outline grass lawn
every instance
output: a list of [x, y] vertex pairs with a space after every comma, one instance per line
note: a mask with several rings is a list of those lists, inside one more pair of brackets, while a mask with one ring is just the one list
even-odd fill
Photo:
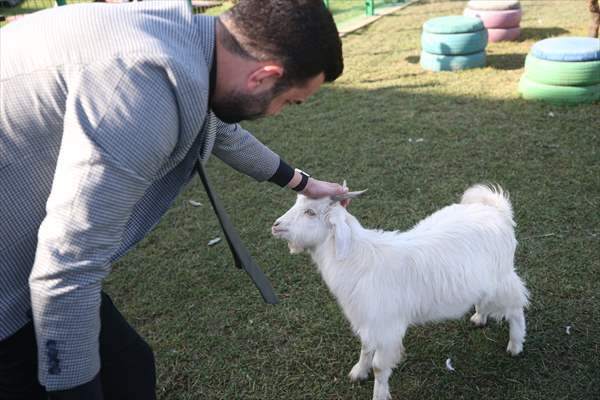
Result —
[[[558, 35], [584, 36], [590, 19], [583, 0], [523, 0], [523, 32], [519, 42], [489, 44], [487, 68], [451, 73], [430, 73], [418, 67], [421, 26], [430, 17], [462, 13], [465, 1], [423, 2], [411, 5], [343, 39], [346, 69], [339, 81], [325, 87], [304, 105], [287, 110], [282, 115], [244, 125], [289, 162], [324, 180], [348, 180], [351, 189], [370, 189], [349, 207], [365, 227], [406, 230], [433, 211], [458, 200], [464, 188], [481, 181], [497, 182], [511, 193], [517, 224], [517, 268], [532, 293], [532, 304], [527, 313], [528, 335], [523, 356], [513, 359], [504, 352], [508, 338], [507, 324], [493, 323], [485, 329], [471, 329], [467, 319], [409, 329], [405, 342], [406, 358], [389, 380], [394, 399], [463, 399], [592, 400], [600, 397], [600, 104], [565, 107], [522, 101], [517, 94], [517, 84], [527, 52], [535, 41]], [[129, 320], [153, 346], [157, 361], [159, 400], [215, 399], [298, 400], [371, 399], [373, 380], [350, 384], [346, 375], [359, 356], [360, 345], [307, 255], [290, 256], [284, 242], [271, 239], [269, 227], [294, 201], [293, 192], [240, 175], [215, 158], [208, 163], [209, 174], [247, 247], [270, 279], [282, 303], [267, 307], [245, 273], [235, 268], [226, 242], [208, 248], [208, 241], [222, 234], [198, 179], [193, 181], [150, 235], [115, 266], [104, 287]], [[451, 358], [456, 372], [445, 370], [445, 359]], [[201, 201], [203, 207], [193, 207], [188, 200]]]
[[[600, 391], [600, 105], [563, 107], [519, 100], [516, 89], [526, 54], [533, 43], [548, 36], [585, 34], [589, 17], [583, 1], [524, 1], [523, 35], [519, 42], [488, 45], [488, 68], [452, 73], [429, 73], [418, 66], [420, 27], [430, 17], [461, 13], [464, 2], [418, 3], [344, 38], [346, 71], [335, 84], [326, 86], [306, 104], [286, 111], [280, 116], [244, 125], [284, 158], [320, 178], [340, 181], [346, 178], [353, 189], [370, 189], [364, 197], [352, 203], [351, 210], [367, 227], [406, 230], [428, 214], [457, 200], [468, 185], [484, 181], [497, 182], [510, 191], [518, 225], [517, 267], [532, 293], [532, 305], [528, 312], [528, 336], [523, 356], [513, 359], [506, 354], [507, 324], [494, 324], [482, 330], [471, 329], [467, 319], [410, 329], [406, 339], [407, 358], [395, 371], [390, 381], [395, 399], [598, 399]], [[159, 399], [370, 399], [373, 381], [351, 384], [346, 376], [359, 355], [359, 343], [306, 255], [290, 256], [284, 243], [270, 238], [270, 224], [294, 203], [294, 193], [267, 183], [258, 184], [214, 159], [209, 162], [209, 173], [245, 243], [270, 279], [282, 302], [276, 306], [266, 306], [245, 274], [235, 268], [225, 242], [209, 248], [206, 242], [222, 234], [198, 180], [193, 183], [179, 198], [153, 233], [114, 267], [105, 287], [124, 313], [156, 350]], [[450, 357], [457, 371], [449, 372], [443, 364]], [[190, 206], [189, 199], [203, 202], [203, 207]]]
[[[329, 0], [329, 7], [332, 12], [337, 23], [343, 23], [353, 19], [360, 18], [365, 15], [365, 0]], [[9, 16], [23, 14], [33, 12], [42, 9], [51, 7], [55, 4], [55, 0], [24, 0], [22, 3], [15, 7], [0, 6], [0, 15]], [[223, 5], [218, 7], [214, 7], [207, 10], [205, 14], [212, 15], [217, 15], [225, 11], [231, 7], [233, 3], [227, 0], [224, 0]], [[395, 4], [402, 3], [402, 0], [374, 0], [376, 9], [389, 6]], [[67, 0], [68, 4], [91, 2], [94, 0]], [[169, 1], [188, 1], [186, 0], [166, 0]]]
[[[365, 0], [329, 0], [329, 8], [332, 13], [337, 24], [348, 22], [350, 20], [363, 17], [366, 13]], [[403, 0], [374, 0], [375, 10], [377, 13], [377, 10], [394, 4], [394, 5], [403, 3]]]

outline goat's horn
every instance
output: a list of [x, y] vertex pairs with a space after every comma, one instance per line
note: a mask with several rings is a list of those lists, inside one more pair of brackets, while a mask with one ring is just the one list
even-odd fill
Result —
[[348, 199], [352, 199], [356, 197], [357, 197], [367, 191], [367, 189], [360, 191], [349, 192], [342, 194], [335, 195], [331, 196], [332, 201], [336, 202]]

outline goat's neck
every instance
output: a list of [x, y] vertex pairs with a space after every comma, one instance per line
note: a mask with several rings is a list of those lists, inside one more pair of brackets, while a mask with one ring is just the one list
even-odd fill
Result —
[[322, 243], [309, 250], [312, 259], [326, 279], [327, 271], [338, 270], [343, 271], [343, 273], [349, 273], [354, 269], [363, 269], [365, 264], [363, 260], [376, 257], [377, 247], [374, 239], [378, 236], [378, 232], [363, 228], [359, 222], [350, 214], [347, 221], [351, 230], [351, 242], [350, 252], [347, 257], [342, 260], [338, 259], [336, 255], [335, 242], [334, 234], [330, 234]]

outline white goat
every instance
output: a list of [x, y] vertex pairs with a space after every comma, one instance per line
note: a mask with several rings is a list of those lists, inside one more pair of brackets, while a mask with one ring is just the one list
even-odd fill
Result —
[[445, 207], [423, 220], [408, 232], [367, 230], [338, 202], [344, 198], [352, 198], [363, 192], [352, 192], [339, 198], [312, 199], [299, 195], [294, 206], [276, 221], [272, 228], [273, 235], [286, 240], [292, 254], [308, 250], [330, 290], [336, 298], [362, 345], [359, 360], [349, 373], [351, 380], [365, 379], [372, 367], [375, 377], [373, 400], [390, 400], [388, 380], [404, 351], [402, 341], [408, 326], [447, 319], [459, 318], [475, 305], [471, 320], [475, 325], [484, 326], [488, 317], [508, 319], [510, 334], [507, 350], [513, 356], [522, 351], [525, 334], [524, 308], [528, 303], [528, 291], [513, 269], [516, 244], [511, 204], [500, 188], [477, 185], [465, 191], [461, 203]]

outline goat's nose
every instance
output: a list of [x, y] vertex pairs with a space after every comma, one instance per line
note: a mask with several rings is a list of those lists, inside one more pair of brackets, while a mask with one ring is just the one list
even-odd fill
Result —
[[280, 223], [280, 221], [278, 220], [274, 222], [273, 226], [275, 227], [279, 225]]

